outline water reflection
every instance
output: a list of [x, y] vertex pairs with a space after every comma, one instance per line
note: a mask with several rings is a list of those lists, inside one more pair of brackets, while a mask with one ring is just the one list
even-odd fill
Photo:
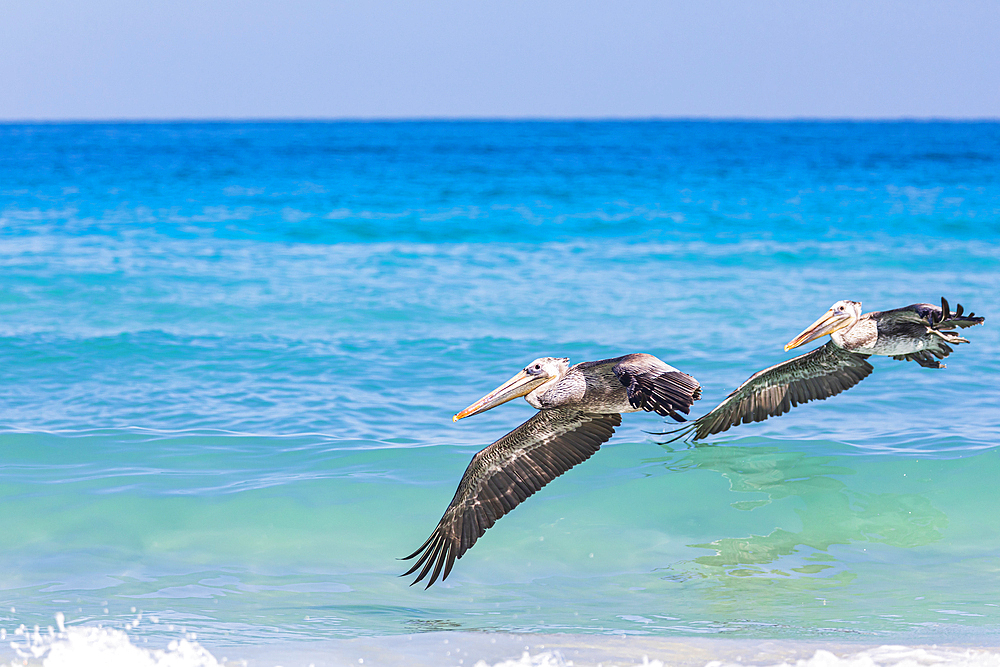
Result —
[[820, 579], [824, 585], [849, 583], [855, 576], [846, 568], [844, 551], [830, 550], [833, 546], [867, 543], [899, 548], [913, 548], [939, 541], [948, 523], [946, 515], [918, 493], [870, 492], [851, 488], [842, 478], [853, 475], [855, 470], [843, 465], [848, 459], [797, 452], [775, 447], [699, 446], [678, 452], [663, 461], [669, 469], [676, 471], [698, 469], [716, 471], [729, 480], [732, 492], [750, 496], [730, 503], [737, 510], [752, 511], [778, 500], [793, 498], [801, 525], [797, 531], [778, 526], [766, 534], [719, 538], [707, 543], [688, 545], [714, 552], [670, 567], [667, 578], [678, 580], [707, 577], [740, 587], [760, 585], [760, 580]]

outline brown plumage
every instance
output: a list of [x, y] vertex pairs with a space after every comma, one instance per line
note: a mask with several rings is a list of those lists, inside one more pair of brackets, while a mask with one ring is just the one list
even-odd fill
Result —
[[419, 571], [413, 585], [429, 576], [427, 587], [449, 575], [453, 566], [495, 522], [559, 475], [591, 457], [612, 435], [621, 422], [621, 413], [647, 410], [682, 421], [700, 395], [700, 384], [694, 379], [648, 354], [634, 354], [612, 359], [578, 364], [570, 368], [567, 359], [546, 357], [532, 362], [515, 377], [456, 416], [455, 420], [493, 408], [520, 395], [540, 411], [507, 435], [477, 453], [467, 467], [452, 501], [427, 541], [405, 559], [418, 558], [403, 577]]
[[961, 305], [952, 313], [946, 299], [942, 298], [940, 307], [922, 303], [887, 311], [872, 312], [862, 315], [860, 302], [840, 301], [787, 345], [787, 350], [830, 333], [832, 339], [820, 348], [755, 373], [714, 409], [685, 427], [668, 433], [677, 436], [670, 441], [685, 438], [700, 440], [741, 424], [762, 421], [788, 412], [791, 408], [810, 401], [826, 399], [851, 388], [870, 374], [874, 369], [867, 359], [873, 355], [890, 356], [894, 359], [912, 361], [927, 368], [946, 368], [940, 361], [954, 351], [950, 344], [969, 343], [952, 330], [983, 324], [984, 318], [971, 313], [965, 316]]

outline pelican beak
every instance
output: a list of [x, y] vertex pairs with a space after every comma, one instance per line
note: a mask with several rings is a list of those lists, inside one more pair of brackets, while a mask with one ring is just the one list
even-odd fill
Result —
[[832, 308], [829, 311], [808, 327], [801, 333], [784, 346], [785, 352], [828, 334], [830, 334], [844, 327], [849, 325], [852, 319], [852, 315], [848, 313], [836, 313]]
[[523, 370], [499, 387], [465, 409], [453, 416], [453, 422], [478, 413], [488, 410], [519, 397], [524, 396], [545, 382], [549, 378], [530, 376]]

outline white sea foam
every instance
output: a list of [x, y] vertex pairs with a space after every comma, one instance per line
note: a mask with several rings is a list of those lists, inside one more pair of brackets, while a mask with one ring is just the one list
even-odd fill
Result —
[[[883, 646], [876, 648], [839, 656], [828, 650], [817, 650], [811, 658], [767, 664], [767, 667], [1000, 667], [1000, 653], [970, 649], [963, 650], [896, 646]], [[559, 651], [547, 651], [532, 655], [525, 651], [519, 659], [509, 659], [490, 665], [484, 660], [478, 661], [473, 667], [574, 667], [573, 660], [565, 660]], [[749, 667], [756, 663], [744, 662], [711, 661], [704, 667]], [[657, 659], [651, 660], [644, 655], [642, 665], [646, 667], [664, 667], [666, 663]], [[598, 667], [617, 667], [616, 663], [606, 663]]]
[[81, 626], [63, 629], [60, 621], [60, 631], [56, 632], [50, 627], [47, 634], [40, 632], [37, 625], [33, 632], [20, 628], [10, 645], [18, 657], [9, 666], [39, 665], [43, 667], [223, 667], [225, 663], [220, 662], [208, 651], [193, 640], [183, 639], [171, 641], [165, 650], [145, 649], [132, 644], [126, 632], [110, 628]]
[[[548, 651], [531, 656], [526, 650], [522, 655], [520, 659], [511, 659], [496, 663], [492, 667], [572, 667], [574, 662], [564, 660], [559, 652], [550, 652]], [[485, 660], [479, 660], [473, 667], [491, 667]]]
[[[318, 642], [314, 645], [293, 643], [245, 648], [252, 664], [259, 667], [314, 663], [318, 665], [362, 664], [378, 667], [401, 664], [426, 667], [465, 662], [476, 667], [620, 667], [640, 665], [647, 667], [902, 667], [1000, 667], [1000, 651], [932, 646], [881, 646], [855, 650], [843, 645], [805, 651], [800, 644], [776, 642], [754, 643], [675, 638], [663, 643], [647, 637], [642, 647], [609, 637], [603, 642], [593, 636], [578, 644], [570, 636], [535, 636], [524, 644], [520, 657], [494, 661], [505, 652], [495, 640], [502, 637], [519, 643], [526, 640], [518, 636], [492, 636], [487, 644], [485, 635], [471, 634], [467, 636], [432, 632], [429, 636], [393, 637]], [[91, 626], [64, 627], [61, 618], [57, 617], [58, 629], [21, 628], [6, 636], [17, 657], [2, 667], [234, 667], [247, 662], [218, 659], [196, 642], [193, 635], [171, 641], [165, 649], [147, 649], [134, 645], [125, 630]], [[477, 653], [481, 656], [493, 654], [493, 659], [474, 661]], [[561, 642], [559, 649], [538, 642]], [[466, 660], [455, 660], [463, 654]]]
[[[574, 661], [565, 659], [558, 651], [548, 651], [532, 656], [526, 650], [519, 659], [511, 659], [496, 663], [493, 667], [574, 667]], [[659, 660], [650, 660], [645, 655], [641, 664], [645, 667], [664, 667], [664, 663]], [[486, 661], [480, 660], [473, 667], [490, 667]], [[605, 667], [616, 667], [610, 664]], [[747, 667], [745, 664], [739, 667]]]
[[[904, 646], [882, 646], [856, 653], [838, 656], [827, 650], [818, 649], [811, 658], [798, 660], [793, 663], [783, 662], [775, 667], [927, 667], [946, 666], [979, 667], [1000, 667], [1000, 654], [983, 650], [944, 648], [928, 648]], [[705, 667], [736, 667], [737, 663], [712, 662]]]

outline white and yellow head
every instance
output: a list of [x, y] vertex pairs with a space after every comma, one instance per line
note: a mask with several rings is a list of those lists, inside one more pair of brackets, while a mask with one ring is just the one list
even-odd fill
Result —
[[861, 302], [843, 300], [837, 302], [821, 317], [788, 343], [783, 348], [787, 351], [821, 337], [852, 326], [861, 318]]
[[488, 410], [521, 396], [525, 396], [547, 383], [564, 377], [569, 368], [569, 358], [542, 357], [533, 361], [512, 378], [470, 406], [453, 416], [454, 421]]

